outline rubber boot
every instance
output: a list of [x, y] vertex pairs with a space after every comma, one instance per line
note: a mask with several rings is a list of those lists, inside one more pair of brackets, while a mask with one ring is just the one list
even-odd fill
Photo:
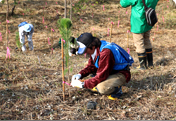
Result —
[[93, 91], [91, 92], [98, 92], [98, 91], [97, 87], [95, 87], [89, 90]]
[[140, 65], [137, 67], [135, 68], [138, 69], [143, 70], [147, 69], [146, 58], [146, 53], [138, 53], [138, 56]]
[[121, 97], [122, 93], [123, 95], [122, 88], [121, 86], [117, 87], [116, 87], [114, 92], [109, 95], [108, 98], [108, 99], [112, 100], [116, 100]]
[[153, 68], [153, 58], [152, 49], [146, 49], [147, 59], [148, 63], [148, 67], [151, 68]]

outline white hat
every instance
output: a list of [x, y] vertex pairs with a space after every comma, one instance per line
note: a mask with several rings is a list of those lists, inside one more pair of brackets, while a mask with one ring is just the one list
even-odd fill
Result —
[[30, 32], [32, 28], [30, 25], [31, 24], [25, 24], [24, 27], [24, 31], [26, 32]]

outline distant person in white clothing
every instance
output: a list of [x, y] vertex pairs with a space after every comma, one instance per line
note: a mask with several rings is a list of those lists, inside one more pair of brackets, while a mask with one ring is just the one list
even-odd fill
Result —
[[31, 50], [32, 52], [33, 48], [33, 44], [32, 37], [34, 30], [34, 29], [33, 25], [26, 22], [23, 22], [18, 25], [19, 29], [20, 42], [22, 45], [22, 50], [23, 52], [26, 51], [25, 40], [25, 35], [27, 37], [29, 50]]
[[173, 0], [175, 3], [176, 5], [176, 0]]

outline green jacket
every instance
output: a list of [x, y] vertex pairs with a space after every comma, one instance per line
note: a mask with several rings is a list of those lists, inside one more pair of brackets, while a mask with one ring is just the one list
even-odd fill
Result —
[[[136, 33], [143, 33], [148, 31], [152, 29], [152, 26], [149, 26], [147, 23], [147, 21], [145, 17], [145, 13], [144, 6], [142, 0], [120, 0], [120, 2], [121, 6], [125, 8], [131, 6], [131, 32]], [[145, 0], [146, 6], [155, 9], [156, 6], [158, 1], [160, 0]]]

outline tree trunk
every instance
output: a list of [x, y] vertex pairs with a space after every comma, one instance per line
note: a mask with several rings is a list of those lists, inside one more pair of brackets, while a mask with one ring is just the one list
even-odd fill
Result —
[[70, 21], [72, 18], [72, 0], [70, 0]]
[[65, 7], [64, 12], [64, 18], [67, 18], [67, 0], [65, 0], [64, 7]]
[[176, 0], [169, 0], [171, 5], [171, 7], [176, 8]]

